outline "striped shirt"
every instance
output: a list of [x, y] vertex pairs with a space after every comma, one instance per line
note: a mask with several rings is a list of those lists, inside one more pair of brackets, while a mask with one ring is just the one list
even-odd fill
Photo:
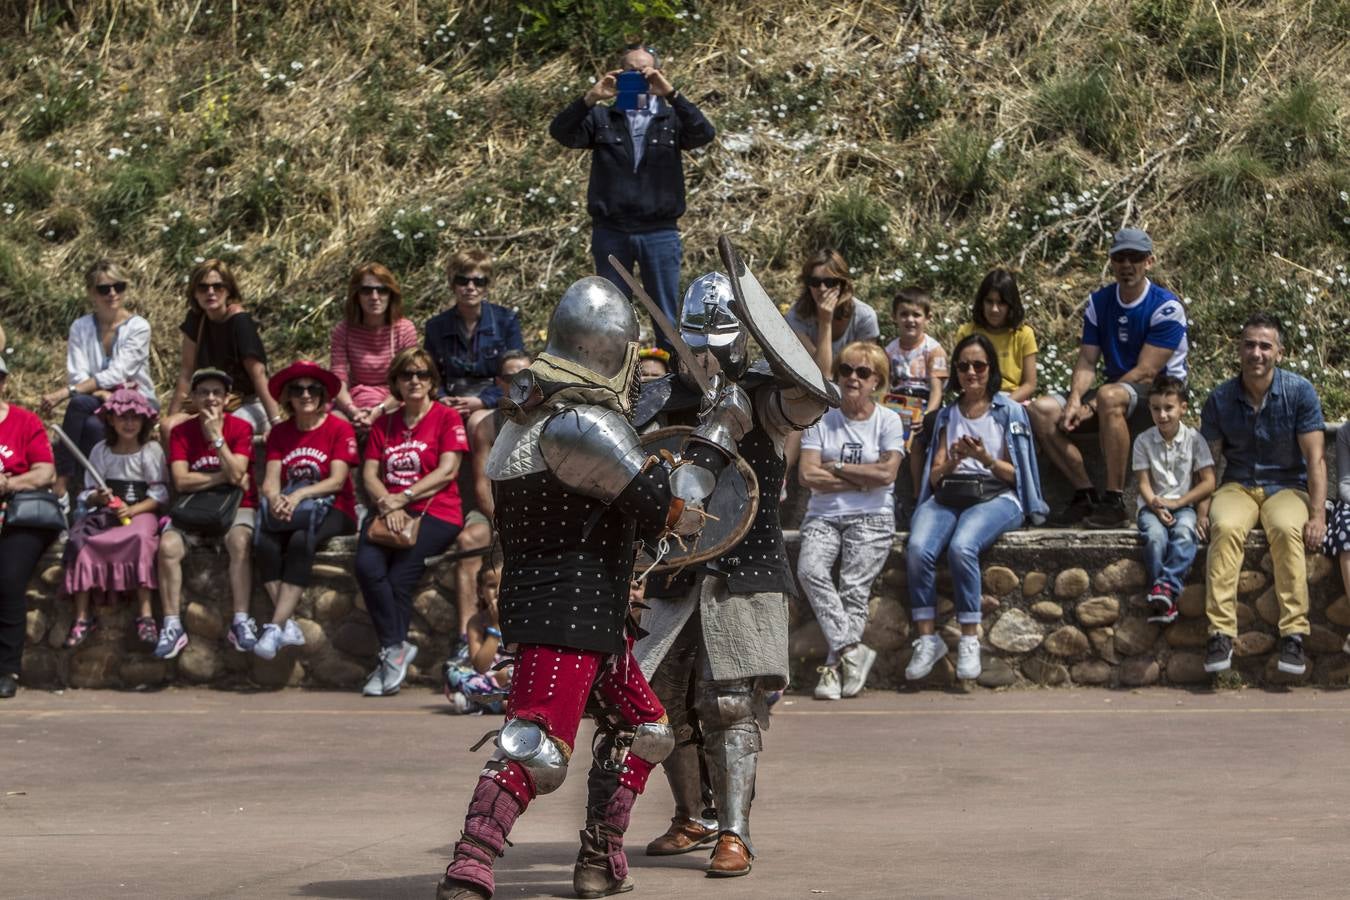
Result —
[[411, 320], [405, 317], [400, 319], [391, 326], [383, 326], [377, 329], [349, 325], [346, 321], [339, 323], [333, 331], [330, 348], [330, 367], [333, 374], [350, 389], [359, 385], [386, 388], [389, 369], [395, 355], [405, 349], [418, 346], [417, 330]]

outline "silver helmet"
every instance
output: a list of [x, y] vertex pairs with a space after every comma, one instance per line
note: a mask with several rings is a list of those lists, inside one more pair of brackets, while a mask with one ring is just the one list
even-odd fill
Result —
[[558, 387], [571, 386], [600, 389], [605, 396], [612, 396], [615, 408], [630, 416], [640, 385], [638, 377], [638, 353], [639, 325], [631, 303], [609, 280], [596, 276], [589, 276], [575, 282], [565, 291], [551, 317], [545, 349], [530, 368], [536, 379], [542, 378]]
[[[733, 293], [729, 278], [720, 272], [710, 272], [692, 282], [683, 297], [679, 324], [681, 335], [697, 358], [711, 356], [726, 375], [734, 380], [740, 377], [748, 367], [750, 362], [748, 335], [731, 309]], [[708, 370], [714, 368], [705, 359], [700, 359]]]

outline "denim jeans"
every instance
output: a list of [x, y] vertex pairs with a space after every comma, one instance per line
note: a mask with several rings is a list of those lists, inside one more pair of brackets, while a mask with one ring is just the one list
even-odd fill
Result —
[[1171, 526], [1164, 525], [1152, 508], [1145, 507], [1138, 512], [1138, 526], [1146, 541], [1145, 562], [1151, 584], [1163, 583], [1179, 594], [1197, 553], [1196, 511], [1189, 507], [1172, 510], [1175, 521]]
[[906, 556], [912, 619], [916, 621], [933, 620], [936, 613], [935, 575], [938, 559], [945, 548], [953, 583], [957, 621], [963, 625], [981, 622], [982, 585], [979, 556], [1004, 533], [1021, 526], [1025, 514], [1012, 495], [1006, 494], [962, 510], [945, 507], [932, 496], [919, 506], [913, 515]]
[[[635, 261], [640, 271], [640, 280], [645, 290], [673, 323], [678, 324], [680, 309], [680, 280], [682, 253], [682, 242], [678, 230], [670, 229], [639, 233], [627, 233], [593, 226], [591, 248], [597, 274], [612, 281], [631, 300], [631, 290], [609, 263], [608, 256], [613, 255], [632, 273]], [[674, 349], [658, 328], [654, 337], [660, 346], [668, 350]]]
[[[96, 444], [105, 439], [105, 426], [103, 420], [96, 413], [102, 404], [101, 400], [92, 394], [76, 393], [68, 402], [63, 418], [62, 429], [87, 458]], [[58, 474], [69, 478], [79, 475], [78, 479], [71, 485], [72, 493], [79, 493], [78, 487], [83, 481], [83, 473], [70, 451], [60, 441], [53, 441], [55, 467]]]
[[[797, 572], [799, 580], [829, 645], [827, 664], [837, 663], [839, 651], [861, 641], [867, 623], [872, 583], [888, 558], [895, 536], [894, 518], [889, 509], [880, 514], [857, 514], [834, 517], [809, 517], [800, 528], [801, 540]], [[832, 576], [832, 566], [839, 561], [838, 585]]]

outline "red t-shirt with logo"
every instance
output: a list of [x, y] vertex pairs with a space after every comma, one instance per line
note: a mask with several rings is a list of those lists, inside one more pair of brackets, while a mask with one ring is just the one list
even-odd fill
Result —
[[0, 473], [11, 476], [18, 476], [26, 473], [37, 463], [54, 463], [50, 441], [40, 418], [29, 410], [10, 404], [5, 418], [0, 423]]
[[[356, 439], [352, 426], [346, 421], [334, 415], [327, 415], [319, 426], [309, 431], [301, 432], [293, 420], [283, 421], [272, 429], [266, 442], [266, 460], [282, 462], [282, 489], [294, 481], [322, 481], [331, 475], [333, 461], [342, 461], [355, 468], [359, 462]], [[335, 498], [334, 507], [352, 520], [356, 519], [353, 483], [349, 473]]]
[[[201, 427], [199, 417], [194, 417], [183, 422], [171, 431], [169, 445], [169, 463], [171, 468], [174, 461], [186, 461], [190, 472], [211, 473], [220, 471], [221, 463], [218, 453], [209, 443]], [[240, 508], [254, 508], [258, 507], [256, 479], [252, 475], [253, 450], [252, 445], [253, 430], [249, 422], [225, 412], [222, 421], [222, 436], [231, 452], [249, 461], [250, 476], [240, 504]]]
[[[464, 424], [459, 412], [436, 402], [414, 428], [408, 429], [403, 418], [403, 410], [396, 410], [377, 419], [371, 427], [365, 452], [366, 460], [378, 460], [381, 465], [381, 481], [390, 492], [398, 493], [422, 479], [439, 465], [440, 456], [446, 452], [468, 453], [469, 448]], [[461, 500], [457, 484], [453, 480], [434, 495], [414, 502], [407, 509], [414, 514], [422, 512], [453, 525], [463, 525]]]

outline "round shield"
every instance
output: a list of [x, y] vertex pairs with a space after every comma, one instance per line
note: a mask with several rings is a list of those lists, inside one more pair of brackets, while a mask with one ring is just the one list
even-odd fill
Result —
[[[711, 516], [700, 533], [683, 539], [683, 545], [672, 537], [669, 541], [669, 549], [658, 565], [652, 569], [652, 574], [665, 573], [721, 556], [738, 545], [750, 528], [758, 509], [759, 487], [755, 473], [744, 459], [737, 456], [734, 462], [722, 470], [712, 494], [705, 504], [705, 509]], [[671, 426], [644, 434], [641, 438], [643, 448], [650, 453], [666, 450], [677, 455], [693, 428], [686, 426]], [[645, 548], [638, 556], [634, 574], [641, 575], [652, 563], [656, 548]]]

